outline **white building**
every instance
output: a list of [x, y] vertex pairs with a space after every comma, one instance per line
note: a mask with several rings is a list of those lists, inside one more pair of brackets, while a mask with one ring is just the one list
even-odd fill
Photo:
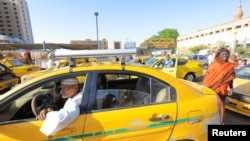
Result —
[[241, 10], [242, 6], [241, 3], [240, 3], [234, 16], [234, 20], [229, 22], [213, 26], [204, 29], [196, 30], [198, 31], [183, 36], [179, 36], [177, 39], [177, 48], [178, 52], [176, 53], [185, 53], [189, 49], [187, 48], [193, 47], [197, 45], [205, 45], [209, 47], [211, 49], [222, 46], [227, 46], [232, 49], [233, 49], [238, 45], [246, 46], [250, 47], [250, 17], [248, 17], [242, 18], [243, 14], [242, 9]]

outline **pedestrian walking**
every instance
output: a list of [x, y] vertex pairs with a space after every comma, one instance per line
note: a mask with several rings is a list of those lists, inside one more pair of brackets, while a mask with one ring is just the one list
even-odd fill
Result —
[[230, 52], [227, 48], [223, 47], [220, 47], [215, 54], [215, 56], [214, 60], [208, 68], [207, 72], [205, 74], [202, 84], [213, 90], [217, 93], [219, 100], [220, 98], [221, 103], [219, 113], [220, 111], [221, 119], [221, 123], [224, 124], [225, 118], [225, 100], [226, 96], [231, 95], [233, 91], [233, 79], [235, 78], [234, 65], [229, 60]]

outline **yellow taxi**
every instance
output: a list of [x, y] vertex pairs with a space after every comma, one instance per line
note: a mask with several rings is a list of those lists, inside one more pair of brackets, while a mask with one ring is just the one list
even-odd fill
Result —
[[162, 56], [158, 57], [154, 57], [150, 59], [145, 62], [145, 65], [150, 66], [156, 69], [158, 69], [176, 78], [179, 78], [191, 81], [196, 81], [194, 80], [202, 78], [203, 74], [203, 68], [202, 64], [196, 61], [191, 60], [187, 58], [178, 56], [171, 56], [171, 58], [173, 61], [174, 65], [171, 67], [165, 67], [164, 68], [163, 63], [166, 59], [166, 57]]
[[21, 79], [21, 83], [23, 83], [29, 80], [34, 78], [35, 77], [48, 73], [51, 71], [56, 70], [56, 69], [64, 67], [69, 65], [68, 59], [59, 59], [54, 61], [53, 60], [53, 65], [44, 70], [40, 70], [28, 73], [24, 75], [22, 75]]
[[7, 91], [13, 87], [17, 84], [19, 83], [20, 79], [20, 78], [15, 75], [8, 67], [1, 63], [0, 64], [0, 94], [6, 91]]
[[[186, 140], [207, 141], [208, 125], [213, 124], [221, 124], [218, 106], [221, 102], [217, 97], [216, 93], [210, 89], [201, 85], [188, 81], [177, 79], [166, 73], [141, 64], [132, 64], [124, 62], [96, 62], [80, 67], [70, 66], [58, 69], [34, 78], [24, 83], [17, 86], [0, 96], [0, 140], [9, 141], [21, 141], [19, 140], [32, 141], [37, 140], [42, 141], [71, 140], [99, 141], [122, 140], [140, 141], [151, 140], [159, 141], [174, 140]], [[63, 129], [51, 135], [47, 136], [39, 131], [44, 121], [36, 120], [35, 116], [48, 102], [42, 99], [41, 95], [46, 95], [52, 98], [50, 102], [57, 106], [59, 110], [62, 105], [57, 101], [59, 88], [58, 85], [61, 79], [72, 77], [83, 78], [80, 85], [82, 96], [80, 107], [80, 115], [71, 123]], [[123, 49], [115, 51], [111, 49], [92, 52], [91, 50], [87, 50], [87, 54], [99, 55], [112, 55], [112, 53], [123, 55], [137, 53], [135, 49]], [[67, 56], [77, 57], [82, 54], [86, 54], [86, 50], [76, 51], [68, 52]], [[55, 56], [62, 57], [64, 54], [56, 54]]]
[[237, 113], [250, 117], [250, 78], [250, 64], [248, 64], [243, 67], [240, 68], [235, 71], [236, 77], [233, 81], [233, 94], [227, 97], [225, 103], [226, 101], [226, 109], [230, 110]]
[[6, 58], [1, 59], [0, 62], [4, 64], [8, 67], [19, 77], [20, 77], [28, 73], [35, 71], [40, 70], [40, 67], [36, 65], [32, 64], [24, 64], [21, 60], [15, 59], [11, 59], [4, 57]]

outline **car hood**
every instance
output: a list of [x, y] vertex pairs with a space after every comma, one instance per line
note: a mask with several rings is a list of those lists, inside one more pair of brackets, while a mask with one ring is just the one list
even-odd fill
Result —
[[234, 80], [233, 85], [234, 89], [233, 89], [235, 93], [237, 93], [250, 96], [250, 83], [249, 79], [237, 78], [237, 76]]

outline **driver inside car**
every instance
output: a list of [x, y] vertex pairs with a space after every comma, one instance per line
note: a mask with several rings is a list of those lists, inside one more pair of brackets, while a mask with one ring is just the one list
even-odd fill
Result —
[[82, 95], [82, 91], [81, 93], [79, 87], [79, 82], [77, 78], [69, 78], [61, 80], [60, 87], [61, 88], [60, 93], [61, 94], [63, 98], [68, 98], [66, 102], [63, 107], [59, 110], [58, 111], [54, 111], [50, 108], [43, 109], [37, 116], [36, 118], [43, 121], [44, 119], [44, 122], [41, 127], [40, 130], [43, 134], [48, 135], [46, 136], [53, 134], [62, 129], [72, 122], [76, 119], [80, 112], [79, 106], [81, 102]]

